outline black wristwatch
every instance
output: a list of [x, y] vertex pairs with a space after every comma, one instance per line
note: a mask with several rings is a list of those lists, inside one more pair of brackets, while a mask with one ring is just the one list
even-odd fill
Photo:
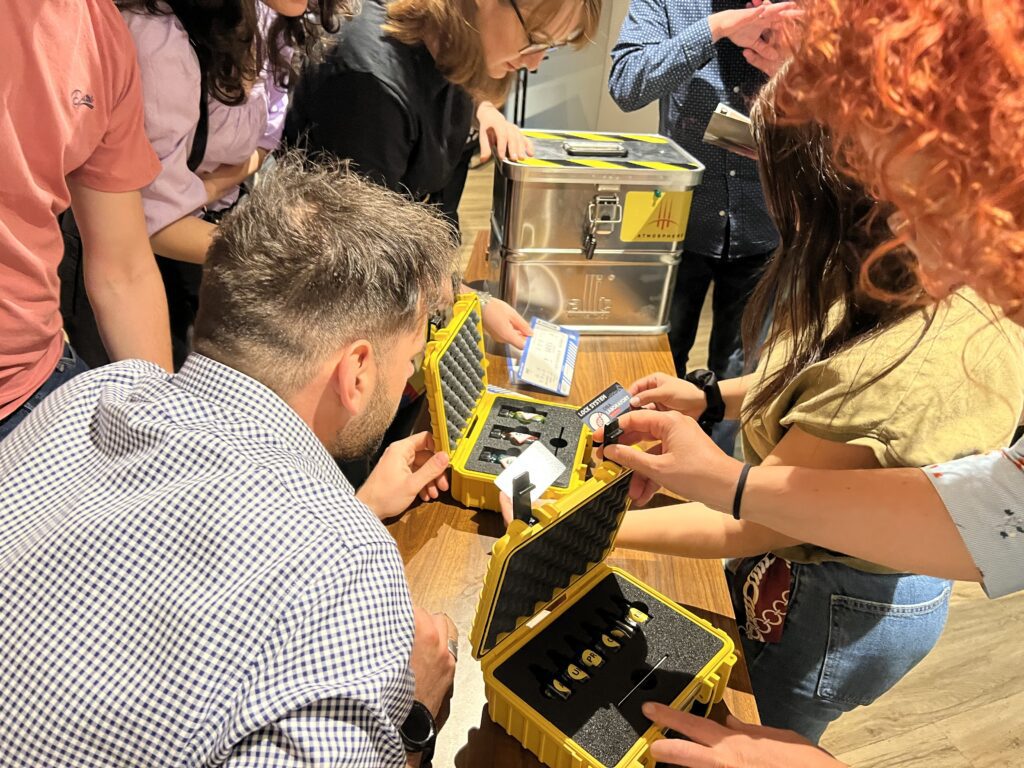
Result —
[[697, 369], [685, 375], [683, 379], [698, 387], [704, 393], [706, 401], [706, 408], [697, 421], [703, 430], [710, 435], [714, 425], [723, 421], [725, 413], [725, 406], [717, 380], [717, 376], [711, 371], [706, 369]]
[[421, 768], [430, 768], [435, 746], [437, 733], [434, 719], [429, 709], [419, 701], [414, 701], [409, 714], [399, 730], [406, 752], [412, 754], [422, 753]]

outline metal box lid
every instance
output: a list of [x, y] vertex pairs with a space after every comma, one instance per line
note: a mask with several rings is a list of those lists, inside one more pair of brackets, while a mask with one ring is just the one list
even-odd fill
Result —
[[657, 186], [669, 189], [692, 189], [700, 183], [704, 170], [704, 165], [669, 138], [656, 134], [627, 134], [594, 132], [525, 130], [524, 134], [532, 141], [535, 155], [518, 161], [502, 160], [499, 171], [506, 177], [516, 181], [543, 181], [593, 183], [600, 181]]

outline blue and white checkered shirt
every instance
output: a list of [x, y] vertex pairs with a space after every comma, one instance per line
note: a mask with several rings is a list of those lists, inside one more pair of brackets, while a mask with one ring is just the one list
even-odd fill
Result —
[[395, 542], [374, 515], [354, 497], [351, 487], [313, 433], [277, 395], [244, 374], [195, 354], [175, 377], [144, 361], [127, 361], [84, 373], [52, 394], [0, 446], [0, 764], [14, 766], [402, 766], [406, 758], [397, 729], [411, 706], [413, 617], [403, 567]]
[[755, 162], [703, 142], [704, 131], [719, 101], [748, 114], [753, 99], [766, 81], [765, 75], [746, 62], [740, 49], [727, 39], [714, 44], [707, 18], [717, 10], [744, 8], [747, 0], [632, 0], [618, 40], [611, 53], [612, 63], [609, 79], [610, 95], [623, 110], [632, 111], [658, 99], [660, 108], [660, 132], [673, 139], [707, 166], [701, 184], [695, 191], [684, 246], [686, 251], [706, 256], [734, 258], [768, 253], [778, 245], [778, 234], [768, 212]]

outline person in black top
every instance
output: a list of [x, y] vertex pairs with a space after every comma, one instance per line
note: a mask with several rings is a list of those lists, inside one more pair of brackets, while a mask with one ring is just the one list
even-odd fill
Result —
[[[360, 15], [344, 26], [322, 62], [305, 70], [293, 94], [285, 127], [285, 141], [291, 145], [352, 160], [355, 170], [380, 184], [439, 207], [458, 230], [457, 211], [473, 147], [468, 142], [475, 119], [479, 125], [481, 158], [486, 160], [492, 151], [515, 160], [533, 152], [520, 130], [505, 119], [494, 103], [502, 103], [517, 69], [535, 70], [549, 48], [587, 42], [601, 12], [599, 0], [365, 0]], [[506, 303], [491, 298], [484, 307], [484, 327], [495, 341], [522, 347], [530, 326]]]

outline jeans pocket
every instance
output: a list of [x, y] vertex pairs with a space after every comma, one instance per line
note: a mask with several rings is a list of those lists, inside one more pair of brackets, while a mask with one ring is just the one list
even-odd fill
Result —
[[835, 594], [831, 595], [829, 636], [827, 649], [816, 692], [818, 697], [840, 704], [853, 706], [870, 704], [897, 683], [934, 647], [945, 625], [950, 591], [949, 583], [930, 580], [944, 585], [938, 595], [925, 601], [909, 604], [896, 604], [866, 600]]

